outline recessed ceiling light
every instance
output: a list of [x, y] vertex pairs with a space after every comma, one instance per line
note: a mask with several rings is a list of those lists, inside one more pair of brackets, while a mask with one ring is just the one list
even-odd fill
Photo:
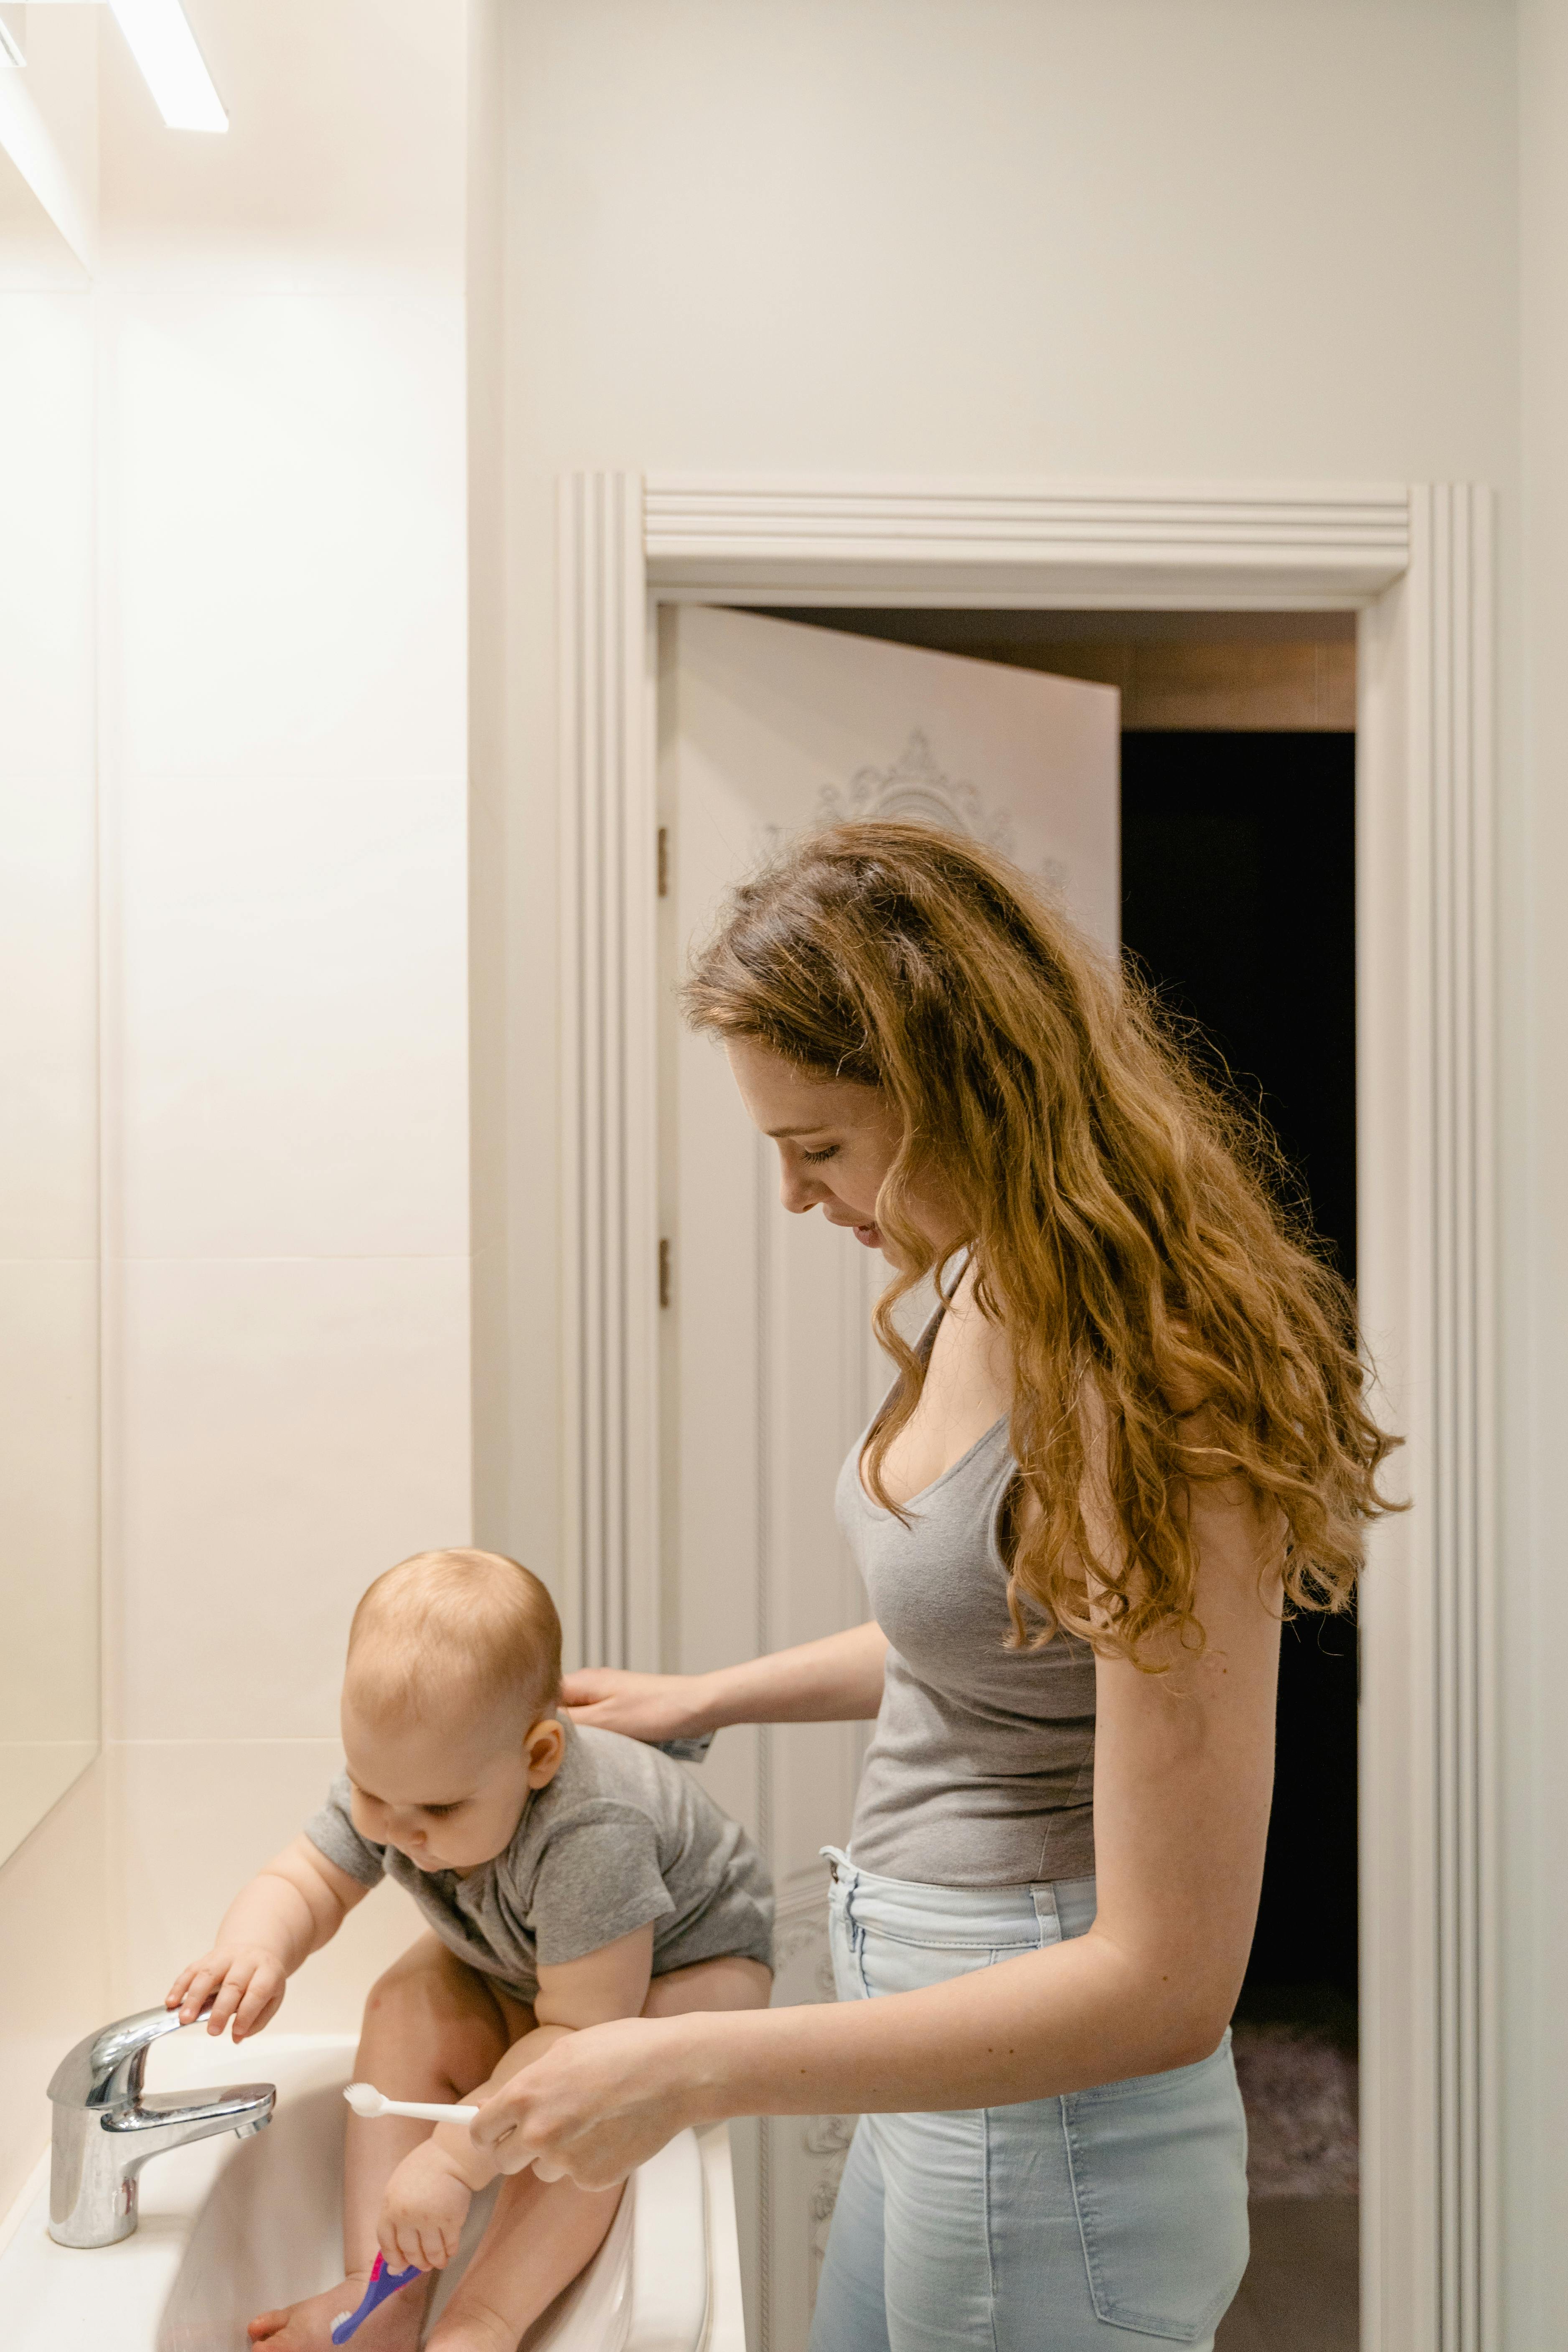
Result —
[[[226, 132], [228, 119], [204, 61], [181, 0], [109, 0], [110, 5], [167, 126], [205, 132]], [[69, 5], [69, 0], [28, 0], [31, 5]], [[12, 58], [0, 54], [0, 63], [24, 63], [19, 48]], [[5, 42], [4, 16], [0, 15], [0, 49]]]
[[205, 66], [180, 0], [110, 0], [111, 10], [168, 127], [207, 132], [226, 132], [229, 121]]

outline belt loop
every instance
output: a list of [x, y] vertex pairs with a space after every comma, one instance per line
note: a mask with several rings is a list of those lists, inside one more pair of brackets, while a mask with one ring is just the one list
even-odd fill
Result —
[[863, 1949], [866, 1932], [857, 1917], [855, 1899], [858, 1876], [848, 1854], [835, 1847], [826, 1845], [819, 1849], [820, 1855], [828, 1862], [831, 1887], [840, 1890], [843, 1905], [844, 1922], [849, 1936], [852, 1948], [858, 1955]]
[[1064, 1937], [1054, 1883], [1043, 1883], [1031, 1887], [1031, 1892], [1037, 1926], [1040, 1931], [1039, 1940], [1042, 1945], [1058, 1944]]

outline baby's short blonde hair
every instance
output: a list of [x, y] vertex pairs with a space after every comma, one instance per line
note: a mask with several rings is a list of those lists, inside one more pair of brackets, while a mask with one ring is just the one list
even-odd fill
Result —
[[502, 1555], [470, 1548], [418, 1553], [383, 1573], [361, 1597], [351, 1624], [346, 1676], [359, 1702], [374, 1710], [420, 1718], [457, 1704], [489, 1712], [506, 1708], [535, 1720], [555, 1703], [561, 1680], [562, 1627], [552, 1601], [543, 1583], [519, 1562]]

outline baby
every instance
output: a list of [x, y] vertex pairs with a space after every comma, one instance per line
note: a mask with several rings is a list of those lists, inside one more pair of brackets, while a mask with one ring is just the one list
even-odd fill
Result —
[[[385, 1572], [364, 1594], [353, 1619], [341, 1712], [347, 1769], [307, 1828], [235, 1898], [210, 1951], [181, 1970], [166, 1998], [188, 2024], [212, 2001], [207, 2030], [245, 2039], [276, 2015], [287, 1979], [385, 1874], [409, 1891], [430, 1927], [372, 1989], [354, 2073], [395, 2099], [478, 2102], [574, 2029], [619, 2017], [766, 2005], [771, 1984], [772, 1894], [765, 1865], [752, 1843], [679, 1766], [652, 1748], [556, 1717], [562, 1633], [548, 1591], [516, 1561], [476, 1549], [423, 1553]], [[345, 2165], [345, 2282], [310, 2300], [258, 2315], [247, 2333], [272, 2352], [325, 2352], [333, 2319], [358, 2304], [379, 2245], [390, 2268], [437, 2271], [451, 2262], [472, 2196], [497, 2176], [463, 2126], [349, 2117]], [[620, 2196], [523, 2172], [503, 2182], [484, 2236], [429, 2340], [435, 2352], [507, 2352], [601, 2244]], [[428, 2281], [395, 2294], [368, 2317], [354, 2341], [362, 2352], [414, 2352], [430, 2294]]]

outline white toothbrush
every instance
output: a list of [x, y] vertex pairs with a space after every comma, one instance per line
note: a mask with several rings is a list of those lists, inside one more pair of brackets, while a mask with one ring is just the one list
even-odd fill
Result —
[[343, 2096], [357, 2116], [367, 2118], [392, 2116], [437, 2122], [471, 2122], [480, 2111], [477, 2105], [395, 2101], [368, 2084], [355, 2083], [345, 2087]]

